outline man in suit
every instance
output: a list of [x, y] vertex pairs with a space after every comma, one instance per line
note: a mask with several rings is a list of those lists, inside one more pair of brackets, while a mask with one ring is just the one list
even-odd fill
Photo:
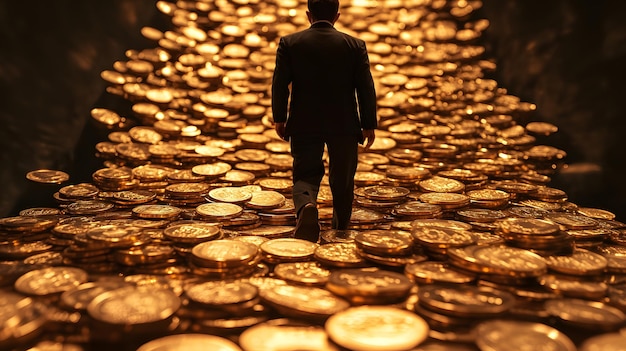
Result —
[[326, 144], [329, 160], [329, 182], [333, 197], [332, 229], [345, 230], [349, 227], [354, 193], [354, 180], [358, 159], [358, 144], [363, 143], [368, 149], [374, 141], [377, 124], [376, 111], [376, 95], [365, 42], [335, 29], [334, 24], [339, 17], [339, 0], [308, 0], [307, 16], [311, 24], [310, 28], [281, 38], [278, 47], [272, 87], [272, 109], [276, 132], [283, 139], [290, 140], [293, 163], [293, 197], [298, 219], [294, 237], [316, 242], [320, 231], [316, 202], [321, 180], [325, 172], [323, 153]]

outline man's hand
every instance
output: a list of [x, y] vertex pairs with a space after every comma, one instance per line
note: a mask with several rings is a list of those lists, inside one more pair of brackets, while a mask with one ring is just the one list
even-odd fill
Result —
[[286, 138], [285, 132], [286, 128], [285, 127], [286, 123], [282, 122], [284, 123], [275, 123], [275, 130], [279, 137], [284, 140], [288, 140]]
[[362, 132], [363, 140], [365, 144], [365, 150], [369, 149], [374, 142], [375, 140], [375, 130], [373, 129], [363, 129]]

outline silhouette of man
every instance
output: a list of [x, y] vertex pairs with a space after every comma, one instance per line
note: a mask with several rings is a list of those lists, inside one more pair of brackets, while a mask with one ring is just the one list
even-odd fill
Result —
[[335, 29], [334, 24], [339, 17], [339, 0], [308, 0], [307, 16], [311, 25], [308, 29], [282, 37], [278, 47], [272, 87], [272, 109], [276, 132], [283, 139], [290, 140], [293, 163], [293, 198], [297, 214], [295, 237], [317, 242], [320, 230], [316, 202], [321, 180], [325, 172], [323, 160], [324, 145], [327, 149], [329, 160], [329, 183], [333, 198], [332, 228], [340, 230], [349, 229], [354, 193], [354, 178], [358, 161], [358, 144], [362, 143], [368, 149], [375, 140], [376, 116], [376, 95], [365, 42]]

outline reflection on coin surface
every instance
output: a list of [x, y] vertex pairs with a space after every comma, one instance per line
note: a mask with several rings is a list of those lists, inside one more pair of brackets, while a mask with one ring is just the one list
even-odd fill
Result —
[[494, 320], [480, 323], [476, 328], [476, 343], [483, 351], [514, 351], [525, 349], [543, 351], [575, 351], [576, 347], [572, 341], [564, 334], [553, 328], [544, 324], [538, 323], [520, 321], [500, 320]]
[[203, 334], [179, 334], [177, 335], [171, 335], [152, 340], [140, 346], [136, 351], [187, 351], [202, 350], [225, 351], [242, 351], [236, 344], [229, 340], [218, 336]]
[[411, 312], [405, 310], [384, 306], [362, 306], [360, 307], [352, 307], [329, 318], [325, 325], [326, 330], [331, 339], [339, 345], [348, 349], [356, 350], [385, 351], [397, 351], [411, 349], [425, 340], [428, 334], [429, 326], [422, 318]]

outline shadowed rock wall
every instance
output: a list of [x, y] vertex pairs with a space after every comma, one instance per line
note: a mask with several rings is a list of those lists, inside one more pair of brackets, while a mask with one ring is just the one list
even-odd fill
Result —
[[[615, 212], [622, 220], [626, 219], [626, 183], [623, 176], [626, 171], [626, 116], [624, 112], [626, 73], [626, 2], [617, 0], [578, 1], [574, 0], [531, 0], [517, 1], [485, 0], [482, 12], [492, 22], [484, 38], [489, 53], [496, 61], [498, 67], [495, 79], [512, 94], [537, 105], [537, 119], [558, 125], [560, 131], [546, 140], [548, 144], [567, 151], [569, 167], [560, 175], [553, 178], [553, 185], [566, 191], [572, 201], [582, 206], [598, 206]], [[596, 164], [601, 169], [594, 171], [589, 169], [588, 163]]]

